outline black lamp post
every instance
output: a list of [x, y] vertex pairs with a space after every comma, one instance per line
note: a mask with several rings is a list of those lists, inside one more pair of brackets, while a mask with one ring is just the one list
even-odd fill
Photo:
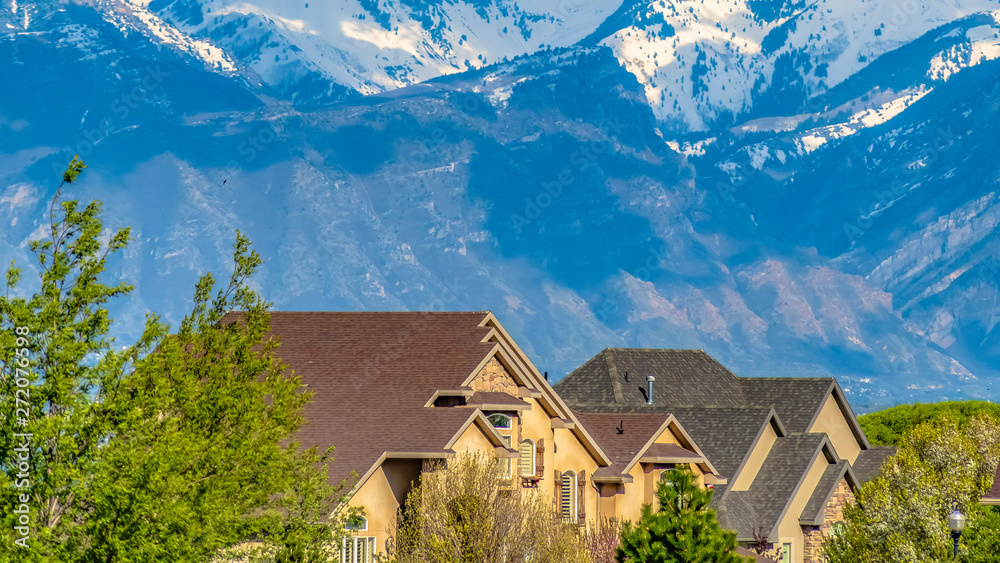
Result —
[[957, 558], [958, 554], [959, 539], [964, 528], [966, 520], [965, 516], [957, 510], [955, 510], [947, 517], [948, 525], [951, 532], [954, 543], [954, 557]]

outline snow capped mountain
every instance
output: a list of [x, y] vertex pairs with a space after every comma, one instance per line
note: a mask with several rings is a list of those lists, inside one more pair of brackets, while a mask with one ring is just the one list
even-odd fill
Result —
[[257, 284], [279, 309], [493, 309], [542, 367], [560, 376], [606, 346], [702, 348], [742, 375], [836, 375], [857, 406], [964, 396], [997, 397], [991, 384], [1000, 373], [1000, 187], [995, 155], [1000, 111], [1000, 4], [983, 0], [951, 0], [927, 4], [886, 2], [634, 1], [346, 0], [323, 4], [218, 0], [30, 2], [5, 0], [0, 11], [0, 74], [19, 87], [0, 90], [0, 259], [29, 262], [25, 241], [38, 232], [56, 173], [77, 152], [90, 164], [81, 196], [105, 201], [108, 225], [132, 225], [138, 240], [115, 269], [141, 289], [137, 300], [119, 316], [128, 335], [150, 308], [176, 321], [199, 271], [224, 270], [234, 229], [247, 231], [267, 260]]
[[987, 0], [898, 3], [856, 0], [780, 1], [744, 0], [670, 1], [658, 0], [651, 2], [627, 2], [593, 39], [612, 48], [617, 58], [643, 84], [648, 101], [659, 119], [670, 122], [680, 129], [703, 131], [718, 123], [724, 125], [745, 114], [763, 114], [790, 103], [798, 105], [844, 82], [882, 55], [915, 41], [930, 30], [982, 12], [989, 17], [976, 19], [975, 27], [951, 29], [954, 36], [963, 35], [954, 46], [942, 51], [927, 69], [929, 82], [946, 78], [952, 65], [962, 67], [999, 56], [996, 21], [998, 2]]
[[[940, 46], [925, 68], [928, 83], [944, 81], [953, 71], [999, 56], [997, 0], [942, 0], [920, 4], [854, 0], [782, 1], [750, 0], [627, 0], [529, 0], [519, 3], [508, 0], [351, 0], [315, 3], [266, 0], [250, 3], [232, 0], [93, 0], [108, 19], [204, 61], [210, 68], [243, 74], [249, 83], [268, 86], [275, 95], [306, 104], [384, 92], [446, 75], [467, 71], [547, 48], [578, 44], [609, 46], [621, 64], [638, 79], [657, 118], [677, 130], [704, 131], [824, 95], [881, 56], [909, 44], [941, 26], [953, 25], [939, 37]], [[20, 9], [30, 20], [30, 7]]]
[[353, 94], [369, 95], [484, 66], [547, 47], [572, 45], [590, 33], [619, 6], [620, 0], [531, 0], [520, 5], [512, 0], [435, 0], [343, 0], [335, 2], [288, 2], [284, 0], [261, 0], [253, 3], [231, 0], [129, 0], [127, 6], [150, 29], [170, 26], [173, 31], [220, 47], [280, 94], [298, 101], [330, 100]]

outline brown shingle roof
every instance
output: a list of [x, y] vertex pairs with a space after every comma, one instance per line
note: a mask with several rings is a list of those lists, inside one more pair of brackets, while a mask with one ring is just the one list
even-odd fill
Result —
[[494, 344], [481, 342], [490, 328], [478, 326], [488, 313], [482, 312], [442, 313], [422, 312], [272, 312], [271, 318], [272, 333], [279, 337], [281, 343], [275, 355], [292, 367], [314, 397], [304, 409], [305, 423], [294, 438], [304, 446], [336, 447], [330, 470], [331, 481], [338, 482], [353, 471], [363, 476], [384, 452], [440, 452], [457, 431], [473, 414], [468, 409], [424, 408], [423, 404], [439, 389], [458, 388], [492, 350]]
[[703, 459], [702, 455], [676, 444], [668, 444], [654, 443], [649, 446], [644, 453], [642, 457], [659, 458], [671, 458], [691, 460], [693, 461]]
[[[631, 460], [636, 456], [668, 418], [668, 414], [652, 412], [646, 413], [589, 413], [574, 411], [577, 418], [611, 460], [612, 464], [605, 473], [612, 475], [621, 475]], [[617, 428], [623, 428], [624, 433], [619, 434]]]

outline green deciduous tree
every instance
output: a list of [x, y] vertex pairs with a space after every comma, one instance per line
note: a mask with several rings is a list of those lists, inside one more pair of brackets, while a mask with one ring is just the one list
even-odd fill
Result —
[[899, 445], [906, 434], [919, 424], [935, 421], [946, 415], [956, 422], [961, 429], [977, 414], [986, 413], [1000, 418], [1000, 404], [984, 401], [945, 401], [943, 402], [926, 404], [902, 405], [859, 416], [858, 421], [871, 443], [878, 445]]
[[621, 543], [618, 548], [617, 560], [621, 563], [744, 563], [746, 559], [736, 554], [736, 534], [722, 529], [717, 520], [715, 511], [709, 508], [713, 491], [699, 487], [693, 474], [687, 467], [669, 472], [666, 480], [660, 483], [657, 492], [659, 508], [654, 511], [650, 505], [643, 506], [640, 519], [636, 524], [626, 523], [623, 529]]
[[[297, 378], [274, 358], [275, 339], [263, 340], [269, 328], [268, 305], [246, 283], [262, 261], [243, 234], [237, 233], [233, 271], [220, 290], [209, 273], [196, 284], [193, 308], [174, 333], [156, 315], [149, 314], [138, 342], [123, 347], [110, 336], [109, 300], [125, 298], [133, 288], [125, 282], [109, 285], [104, 282], [107, 256], [123, 251], [131, 240], [127, 227], [107, 236], [100, 218], [101, 204], [59, 200], [63, 189], [77, 181], [85, 165], [74, 158], [50, 207], [49, 239], [30, 245], [38, 260], [40, 283], [32, 294], [21, 289], [21, 270], [12, 264], [6, 275], [6, 294], [0, 298], [0, 410], [6, 429], [0, 435], [0, 503], [4, 507], [0, 537], [0, 560], [95, 563], [211, 561], [249, 537], [260, 541], [241, 550], [247, 556], [279, 557], [283, 554], [310, 554], [320, 562], [321, 546], [333, 540], [334, 523], [326, 520], [338, 493], [325, 482], [326, 451], [302, 450], [289, 439], [302, 422], [300, 412], [308, 397]], [[29, 534], [16, 530], [20, 516], [5, 507], [26, 505]]]
[[845, 527], [842, 534], [826, 543], [825, 548], [831, 563], [853, 563], [859, 561], [875, 563], [901, 563], [952, 560], [952, 543], [946, 521], [947, 515], [956, 508], [968, 516], [970, 533], [963, 542], [962, 553], [971, 560], [979, 553], [992, 548], [992, 535], [983, 529], [988, 519], [996, 518], [977, 504], [981, 494], [991, 486], [1000, 450], [1000, 429], [997, 418], [981, 412], [962, 425], [954, 417], [946, 416], [916, 426], [901, 443], [897, 455], [889, 460], [877, 477], [856, 492], [857, 505], [845, 507]]

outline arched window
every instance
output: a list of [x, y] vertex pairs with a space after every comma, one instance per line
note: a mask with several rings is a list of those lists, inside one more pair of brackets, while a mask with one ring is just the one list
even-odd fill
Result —
[[577, 509], [577, 477], [574, 472], [569, 471], [562, 474], [561, 487], [560, 507], [563, 521], [567, 523], [575, 523], [577, 519], [576, 517]]
[[660, 471], [659, 480], [660, 482], [664, 482], [668, 484], [668, 486], [672, 486], [672, 484], [669, 480], [672, 472], [677, 470], [676, 466], [671, 468], [668, 467]]
[[531, 439], [526, 439], [521, 442], [520, 449], [520, 463], [521, 475], [524, 477], [534, 476], [536, 472], [536, 451], [535, 444]]
[[488, 416], [488, 420], [495, 428], [506, 429], [512, 428], [512, 420], [510, 416], [500, 413], [496, 413]]
[[359, 514], [348, 517], [346, 524], [346, 529], [350, 531], [367, 531], [368, 527], [368, 521], [366, 517]]

